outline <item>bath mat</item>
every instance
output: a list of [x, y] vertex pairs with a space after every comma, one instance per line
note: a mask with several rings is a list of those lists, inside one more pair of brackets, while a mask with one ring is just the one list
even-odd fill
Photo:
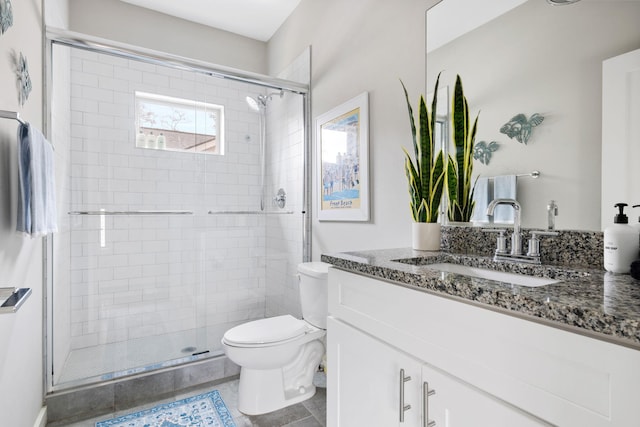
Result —
[[213, 391], [177, 401], [158, 405], [150, 409], [122, 416], [104, 421], [97, 422], [95, 427], [224, 427], [236, 427], [235, 423], [218, 391]]

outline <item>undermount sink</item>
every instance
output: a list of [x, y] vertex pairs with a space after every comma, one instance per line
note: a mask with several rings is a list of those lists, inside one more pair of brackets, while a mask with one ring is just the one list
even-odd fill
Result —
[[559, 280], [520, 274], [496, 271], [477, 267], [471, 267], [463, 265], [444, 262], [424, 265], [423, 267], [438, 271], [491, 280], [509, 283], [521, 286], [534, 287], [544, 286], [560, 282]]

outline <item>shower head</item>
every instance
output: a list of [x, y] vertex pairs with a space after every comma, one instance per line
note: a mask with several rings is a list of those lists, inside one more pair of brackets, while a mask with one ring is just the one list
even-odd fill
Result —
[[[260, 110], [260, 106], [257, 100], [252, 97], [248, 96], [245, 97], [247, 98], [245, 98], [248, 105], [251, 109], [257, 112], [261, 111]], [[259, 96], [258, 99], [260, 99]]]
[[270, 93], [266, 95], [259, 95], [255, 98], [248, 96], [245, 97], [247, 103], [251, 109], [257, 112], [266, 107], [268, 102], [272, 99], [273, 95], [277, 95], [282, 98], [285, 91], [281, 90], [278, 92]]

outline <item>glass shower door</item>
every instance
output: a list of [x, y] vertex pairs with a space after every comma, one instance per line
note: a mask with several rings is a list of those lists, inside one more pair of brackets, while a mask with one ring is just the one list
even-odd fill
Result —
[[[139, 92], [159, 94], [170, 100], [196, 98], [199, 88], [195, 74], [98, 53], [54, 45], [54, 58], [61, 57], [70, 70], [54, 72], [54, 99], [69, 99], [65, 115], [63, 105], [57, 105], [52, 127], [59, 136], [58, 151], [68, 152], [60, 216], [64, 218], [62, 227], [54, 242], [56, 265], [51, 293], [53, 387], [110, 379], [211, 356], [204, 330], [207, 285], [204, 281], [205, 256], [204, 168], [206, 155], [196, 151], [195, 137], [176, 125], [187, 120], [177, 108], [175, 121], [167, 122], [161, 110], [141, 107], [138, 98]], [[159, 144], [162, 125], [167, 127]], [[141, 144], [140, 133], [148, 139]], [[207, 136], [208, 146], [215, 137]]]
[[[220, 342], [225, 331], [238, 324], [270, 315], [289, 314], [300, 316], [295, 266], [303, 259], [305, 167], [305, 133], [304, 96], [293, 92], [282, 93], [266, 106], [267, 140], [261, 141], [260, 115], [246, 104], [245, 98], [266, 99], [271, 92], [265, 86], [205, 73], [180, 69], [79, 47], [52, 44], [52, 136], [56, 144], [60, 230], [53, 239], [49, 267], [51, 279], [47, 295], [49, 389], [55, 390], [102, 381], [224, 354]], [[271, 200], [280, 187], [287, 191], [287, 207], [278, 207]], [[308, 69], [297, 64], [292, 69]]]

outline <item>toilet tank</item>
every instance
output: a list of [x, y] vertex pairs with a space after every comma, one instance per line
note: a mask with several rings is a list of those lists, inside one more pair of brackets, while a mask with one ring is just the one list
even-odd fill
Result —
[[323, 262], [307, 262], [298, 264], [299, 290], [302, 314], [303, 319], [314, 326], [323, 329], [327, 328], [328, 302], [328, 269], [331, 265]]

